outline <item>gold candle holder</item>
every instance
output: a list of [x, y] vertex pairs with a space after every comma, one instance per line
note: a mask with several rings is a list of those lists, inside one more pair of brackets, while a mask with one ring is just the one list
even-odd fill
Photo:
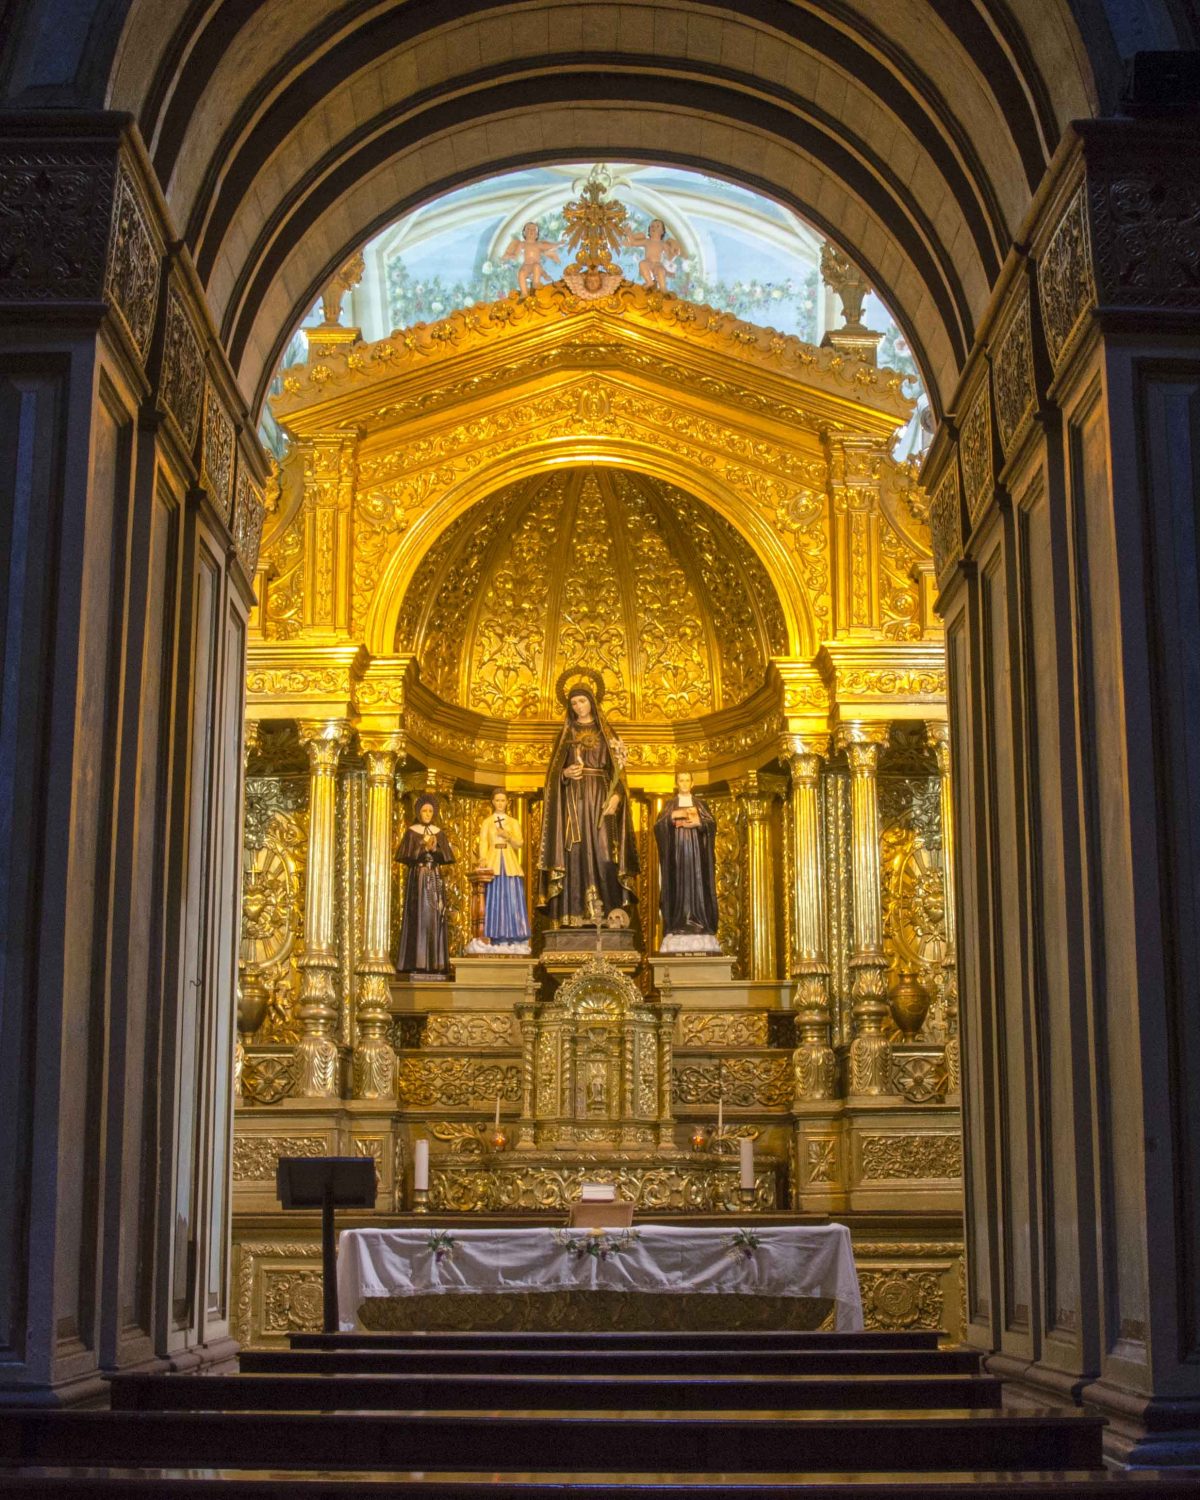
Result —
[[413, 1188], [413, 1214], [426, 1215], [429, 1211], [428, 1204], [429, 1188]]
[[706, 1131], [703, 1127], [699, 1127], [693, 1131], [690, 1140], [692, 1150], [696, 1152], [702, 1152], [706, 1149], [708, 1142], [708, 1136]]
[[753, 1208], [755, 1193], [754, 1187], [745, 1187], [739, 1185], [738, 1192], [739, 1201], [741, 1209], [748, 1212]]

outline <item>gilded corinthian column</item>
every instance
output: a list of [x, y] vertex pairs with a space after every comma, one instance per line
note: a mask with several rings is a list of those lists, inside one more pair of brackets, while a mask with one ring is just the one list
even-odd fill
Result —
[[747, 823], [747, 871], [748, 875], [749, 977], [750, 981], [769, 981], [777, 979], [776, 962], [776, 919], [770, 843], [770, 819], [773, 797], [763, 778], [753, 771], [745, 779], [735, 784], [734, 788]]
[[949, 1093], [959, 1093], [961, 1084], [960, 1045], [958, 1031], [958, 997], [955, 896], [955, 836], [951, 779], [951, 750], [949, 726], [944, 720], [927, 724], [927, 736], [937, 758], [940, 780], [940, 798], [943, 898], [945, 945], [943, 960], [943, 998], [947, 1036], [945, 1050]]
[[334, 943], [335, 824], [338, 761], [351, 733], [345, 720], [303, 721], [298, 726], [299, 736], [306, 749], [310, 765], [308, 858], [305, 912], [305, 955], [300, 962], [301, 986], [299, 1013], [302, 1035], [296, 1046], [298, 1073], [296, 1094], [301, 1097], [336, 1097], [338, 1093], [337, 1063], [339, 1051], [331, 1036], [337, 1015], [337, 1000], [333, 980], [338, 964]]
[[361, 1099], [393, 1098], [395, 1092], [396, 1060], [388, 1035], [391, 1020], [388, 983], [395, 972], [390, 953], [390, 923], [392, 888], [392, 827], [396, 760], [403, 747], [403, 737], [397, 733], [359, 733], [367, 774], [367, 807], [364, 861], [364, 947], [357, 969], [357, 1034], [352, 1063], [353, 1097]]
[[850, 1049], [850, 1095], [877, 1095], [889, 1092], [890, 1044], [881, 1027], [886, 1014], [886, 964], [882, 944], [882, 907], [877, 772], [880, 753], [889, 738], [887, 725], [852, 723], [841, 726], [838, 742], [845, 748], [851, 774], [851, 841], [854, 930], [854, 953], [849, 965], [852, 971], [852, 1015], [855, 1034]]
[[823, 860], [819, 800], [821, 767], [828, 750], [828, 736], [786, 737], [781, 751], [791, 779], [793, 861], [795, 884], [793, 895], [793, 951], [790, 957], [791, 973], [796, 982], [795, 1009], [800, 1038], [794, 1055], [796, 1100], [825, 1100], [835, 1096], [836, 1058], [830, 1044], [830, 1024]]

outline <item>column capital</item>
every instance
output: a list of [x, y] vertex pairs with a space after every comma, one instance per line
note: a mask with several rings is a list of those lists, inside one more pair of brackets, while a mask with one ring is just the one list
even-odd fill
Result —
[[782, 788], [781, 784], [782, 778], [765, 777], [760, 773], [752, 771], [745, 776], [731, 782], [731, 788], [751, 822], [763, 822], [769, 817], [773, 798]]
[[789, 734], [781, 737], [779, 758], [788, 771], [792, 787], [815, 787], [819, 780], [822, 763], [828, 756], [830, 740], [829, 734], [798, 735]]
[[944, 776], [949, 774], [951, 761], [952, 749], [949, 723], [944, 720], [928, 721], [925, 727], [927, 740], [935, 755], [940, 773]]
[[886, 723], [855, 721], [841, 724], [837, 730], [836, 741], [838, 748], [845, 751], [853, 775], [874, 775], [877, 769], [880, 752], [890, 741], [890, 725]]
[[261, 721], [257, 719], [246, 718], [244, 728], [244, 770], [248, 768], [250, 759], [259, 749], [261, 730]]
[[366, 767], [368, 784], [392, 784], [398, 761], [403, 761], [406, 750], [406, 736], [399, 732], [373, 732], [359, 731], [357, 737]]
[[349, 720], [339, 719], [325, 720], [302, 720], [297, 723], [298, 737], [308, 753], [310, 768], [313, 772], [335, 770], [340, 756], [351, 740], [351, 726]]

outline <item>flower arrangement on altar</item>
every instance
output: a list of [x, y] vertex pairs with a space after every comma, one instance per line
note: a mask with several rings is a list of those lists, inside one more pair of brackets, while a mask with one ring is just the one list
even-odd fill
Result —
[[607, 1231], [596, 1228], [578, 1233], [560, 1229], [552, 1232], [553, 1241], [573, 1259], [580, 1259], [586, 1255], [604, 1262], [614, 1255], [629, 1249], [641, 1238], [638, 1230]]

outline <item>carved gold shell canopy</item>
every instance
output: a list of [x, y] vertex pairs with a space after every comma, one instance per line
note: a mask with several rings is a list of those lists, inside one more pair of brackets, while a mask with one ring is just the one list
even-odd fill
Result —
[[552, 471], [508, 486], [471, 509], [437, 539], [414, 574], [398, 620], [395, 649], [418, 656], [423, 681], [444, 700], [501, 719], [546, 720], [562, 716], [555, 685], [562, 671], [584, 661], [603, 675], [605, 712], [616, 721], [675, 722], [741, 703], [762, 685], [770, 657], [787, 651], [783, 613], [765, 569], [741, 536], [700, 500], [671, 485], [627, 469], [596, 466]]

